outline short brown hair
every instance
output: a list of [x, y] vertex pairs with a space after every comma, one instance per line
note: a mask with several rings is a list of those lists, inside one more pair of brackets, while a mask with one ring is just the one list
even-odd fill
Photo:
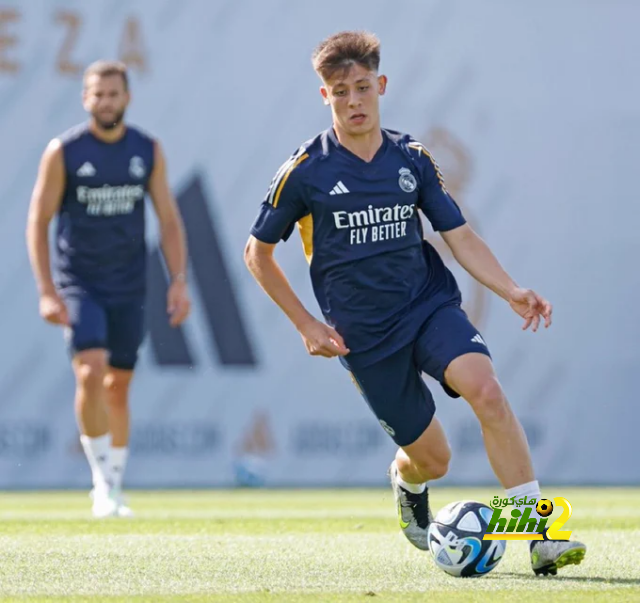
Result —
[[377, 71], [380, 63], [380, 41], [374, 34], [364, 31], [344, 31], [333, 35], [321, 42], [314, 51], [312, 57], [313, 67], [323, 80], [327, 81], [339, 71], [347, 71], [354, 63], [373, 71]]
[[89, 77], [96, 75], [100, 77], [104, 77], [118, 75], [122, 78], [124, 85], [126, 91], [129, 87], [127, 67], [124, 63], [117, 61], [98, 60], [91, 64], [85, 71], [83, 79], [84, 86], [86, 87]]

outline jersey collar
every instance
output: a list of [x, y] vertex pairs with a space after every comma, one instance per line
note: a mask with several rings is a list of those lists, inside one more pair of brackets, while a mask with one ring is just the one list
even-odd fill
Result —
[[332, 127], [327, 130], [327, 137], [338, 152], [342, 155], [364, 166], [377, 164], [379, 161], [385, 154], [389, 145], [388, 138], [385, 131], [381, 129], [382, 139], [383, 139], [382, 144], [370, 162], [368, 162], [359, 157], [340, 144], [333, 128]]

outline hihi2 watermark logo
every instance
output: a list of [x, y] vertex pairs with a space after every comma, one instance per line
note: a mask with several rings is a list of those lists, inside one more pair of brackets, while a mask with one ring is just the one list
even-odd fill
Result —
[[[493, 513], [483, 540], [544, 540], [543, 533], [547, 525], [549, 517], [553, 512], [555, 506], [562, 507], [563, 513], [547, 528], [547, 538], [551, 540], [569, 540], [572, 531], [560, 531], [572, 514], [572, 507], [569, 501], [563, 497], [555, 497], [552, 501], [548, 499], [539, 499], [523, 497], [519, 498], [500, 498], [496, 495], [490, 505]], [[502, 511], [508, 506], [516, 507], [511, 512], [510, 516], [502, 516]], [[534, 507], [537, 515], [530, 517]]]

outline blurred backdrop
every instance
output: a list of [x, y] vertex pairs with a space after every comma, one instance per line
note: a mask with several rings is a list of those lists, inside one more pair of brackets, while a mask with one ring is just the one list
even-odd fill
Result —
[[[191, 252], [190, 280], [195, 308], [188, 325], [176, 332], [167, 327], [164, 307], [165, 278], [158, 255], [156, 222], [149, 221], [150, 291], [149, 327], [132, 393], [133, 438], [128, 487], [228, 486], [238, 484], [305, 486], [383, 485], [394, 448], [337, 362], [308, 357], [295, 330], [255, 284], [243, 265], [242, 250], [252, 221], [274, 172], [299, 144], [330, 125], [330, 110], [322, 105], [309, 55], [322, 38], [341, 29], [368, 28], [382, 38], [382, 72], [389, 76], [388, 94], [382, 100], [383, 126], [411, 133], [429, 147], [443, 169], [447, 184], [469, 219], [519, 283], [538, 290], [555, 304], [555, 323], [549, 332], [522, 333], [520, 319], [501, 301], [456, 269], [469, 313], [492, 349], [499, 376], [529, 436], [539, 478], [546, 483], [640, 483], [636, 378], [640, 365], [640, 322], [636, 308], [640, 287], [639, 199], [635, 163], [640, 156], [639, 4], [631, 0], [574, 0], [529, 2], [502, 0], [360, 0], [315, 2], [238, 0], [0, 0], [0, 254], [0, 488], [89, 486], [89, 470], [80, 449], [73, 412], [74, 385], [61, 331], [41, 322], [24, 242], [27, 208], [40, 156], [49, 139], [85, 118], [80, 102], [82, 70], [97, 58], [120, 58], [131, 66], [133, 102], [127, 118], [160, 138], [167, 155], [171, 182], [184, 214]], [[478, 424], [465, 402], [448, 398], [431, 382], [453, 452], [449, 484], [497, 484], [485, 456]], [[278, 249], [278, 257], [298, 294], [317, 313], [298, 235]]]

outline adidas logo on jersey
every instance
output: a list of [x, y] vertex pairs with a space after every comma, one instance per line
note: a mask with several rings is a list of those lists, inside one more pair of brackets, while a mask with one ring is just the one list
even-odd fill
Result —
[[96, 175], [96, 170], [94, 166], [89, 162], [85, 162], [76, 172], [78, 176], [83, 177], [91, 177]]
[[329, 193], [331, 195], [336, 195], [348, 193], [350, 192], [346, 187], [341, 181], [338, 181], [338, 182]]
[[486, 344], [480, 334], [476, 334], [471, 340], [471, 341], [482, 345], [486, 347]]

